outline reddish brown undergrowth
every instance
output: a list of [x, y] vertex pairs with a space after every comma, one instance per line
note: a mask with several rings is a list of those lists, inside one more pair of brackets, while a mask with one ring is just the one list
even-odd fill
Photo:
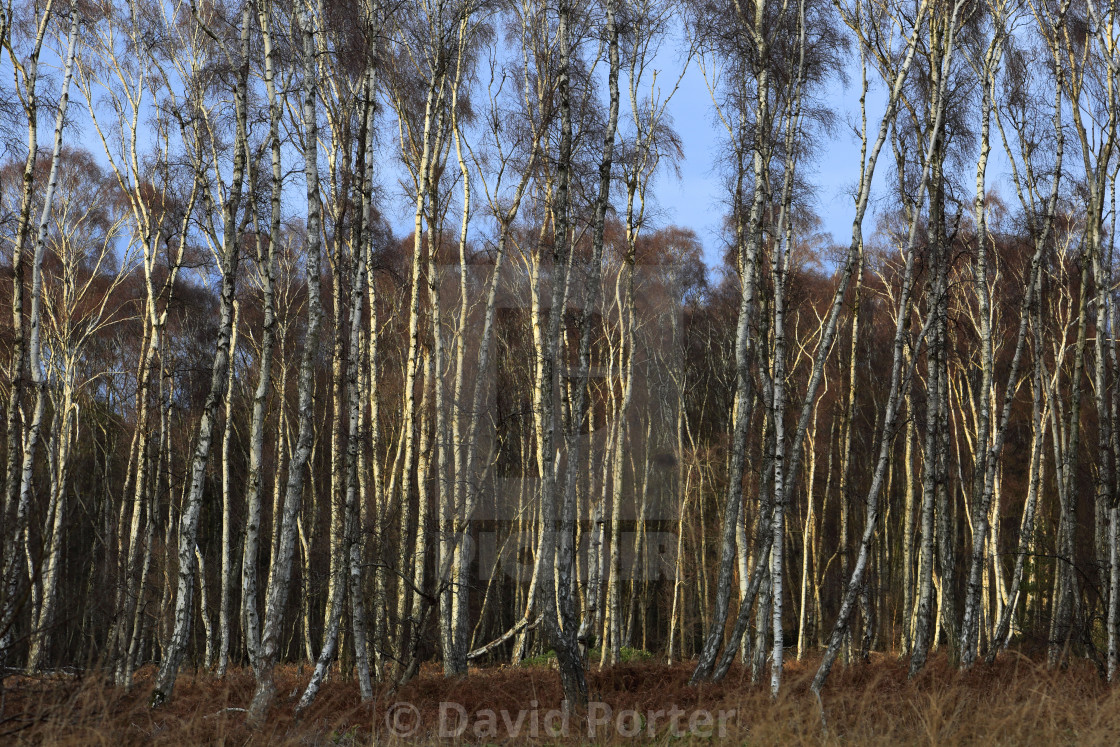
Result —
[[543, 668], [494, 668], [474, 670], [468, 678], [448, 681], [432, 666], [395, 694], [381, 693], [373, 704], [361, 704], [355, 683], [338, 678], [326, 684], [314, 706], [298, 720], [293, 717], [294, 702], [309, 673], [285, 666], [279, 672], [280, 699], [264, 728], [253, 732], [243, 722], [253, 685], [250, 671], [236, 670], [220, 681], [205, 673], [181, 676], [172, 701], [156, 711], [146, 706], [153, 670], [142, 670], [130, 692], [114, 688], [95, 675], [6, 678], [0, 713], [0, 744], [135, 745], [251, 744], [255, 745], [462, 744], [569, 744], [591, 741], [606, 743], [696, 744], [709, 741], [737, 744], [969, 744], [1120, 745], [1120, 694], [1101, 683], [1092, 664], [1079, 662], [1054, 672], [1037, 662], [1011, 653], [992, 666], [980, 664], [967, 673], [955, 672], [943, 658], [935, 658], [919, 678], [907, 680], [905, 661], [876, 655], [870, 663], [835, 669], [823, 697], [827, 728], [822, 732], [819, 706], [807, 689], [817, 662], [790, 662], [782, 697], [772, 702], [767, 688], [750, 685], [749, 673], [735, 668], [722, 683], [689, 688], [690, 665], [628, 664], [589, 673], [593, 717], [598, 720], [593, 741], [586, 721], [560, 711], [561, 697], [557, 673]]

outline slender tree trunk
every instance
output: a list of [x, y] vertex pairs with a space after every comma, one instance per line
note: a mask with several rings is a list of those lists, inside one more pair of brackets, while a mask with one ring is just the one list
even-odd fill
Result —
[[298, 379], [298, 420], [296, 446], [289, 463], [282, 515], [274, 519], [280, 526], [278, 549], [269, 574], [264, 624], [259, 655], [256, 690], [249, 710], [249, 722], [255, 726], [261, 725], [275, 695], [273, 669], [280, 650], [280, 640], [289, 589], [297, 523], [303, 489], [304, 471], [311, 450], [313, 433], [312, 391], [315, 362], [318, 352], [322, 313], [320, 284], [321, 238], [322, 227], [319, 188], [317, 109], [317, 74], [314, 60], [316, 25], [314, 10], [308, 5], [301, 10], [298, 27], [302, 38], [302, 127], [306, 190], [308, 248], [307, 253], [308, 321]]
[[225, 421], [222, 440], [222, 522], [219, 633], [220, 639], [217, 666], [217, 677], [224, 677], [228, 665], [231, 635], [231, 603], [233, 579], [232, 536], [232, 500], [230, 478], [230, 452], [232, 432], [233, 408], [233, 393], [238, 330], [239, 306], [235, 299], [233, 310], [232, 332], [230, 337], [229, 370], [226, 392], [226, 406]]

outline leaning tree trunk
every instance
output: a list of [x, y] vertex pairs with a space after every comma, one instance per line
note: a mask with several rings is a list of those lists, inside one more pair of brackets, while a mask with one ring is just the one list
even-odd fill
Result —
[[[32, 419], [23, 436], [24, 450], [14, 528], [29, 537], [29, 512], [35, 454], [44, 412], [47, 384], [43, 371], [40, 342], [42, 319], [42, 269], [48, 235], [50, 217], [58, 179], [58, 169], [62, 146], [62, 138], [77, 46], [80, 16], [75, 2], [70, 5], [70, 22], [63, 74], [63, 80], [56, 118], [51, 163], [39, 224], [32, 265], [31, 305], [29, 327], [28, 357], [35, 397]], [[18, 566], [12, 564], [3, 599], [3, 612], [0, 616], [0, 635], [7, 637], [14, 622]], [[28, 666], [32, 671], [38, 668], [42, 653], [44, 630], [33, 625]], [[43, 582], [43, 612], [49, 612], [50, 606], [48, 595], [53, 595], [49, 574]], [[27, 558], [30, 583], [43, 573], [43, 569], [34, 567], [30, 551]], [[0, 662], [4, 659], [6, 645], [0, 644]], [[8, 546], [13, 555], [18, 552], [16, 542]]]
[[[741, 290], [736, 331], [735, 354], [736, 385], [732, 415], [733, 426], [728, 476], [728, 491], [723, 513], [720, 540], [720, 561], [716, 583], [715, 604], [697, 666], [689, 680], [696, 685], [710, 678], [722, 645], [729, 607], [735, 550], [735, 532], [742, 505], [746, 453], [754, 394], [750, 366], [754, 353], [753, 319], [756, 312], [757, 272], [756, 264], [762, 239], [762, 222], [766, 195], [764, 190], [766, 166], [762, 145], [756, 145], [752, 162], [754, 193], [748, 217], [744, 222], [742, 198], [744, 174], [740, 164], [736, 190], [735, 214]], [[770, 119], [769, 69], [763, 64], [756, 72], [755, 120], [760, 128]], [[768, 43], [761, 29], [764, 3], [757, 3], [755, 15], [756, 41], [760, 46], [760, 57], [764, 58]], [[746, 117], [741, 122], [738, 149], [746, 147]], [[736, 645], [734, 633], [731, 645]], [[741, 605], [748, 605], [745, 598]]]
[[178, 579], [173, 633], [157, 676], [151, 699], [152, 706], [158, 706], [171, 697], [176, 678], [189, 642], [193, 612], [193, 591], [195, 580], [194, 553], [214, 427], [225, 390], [233, 321], [233, 306], [240, 251], [240, 237], [238, 233], [238, 215], [246, 166], [247, 146], [247, 94], [249, 67], [249, 29], [250, 7], [247, 3], [242, 14], [240, 34], [240, 58], [234, 92], [236, 129], [233, 147], [234, 157], [230, 184], [223, 208], [222, 267], [219, 302], [219, 323], [208, 393], [201, 418], [191, 469], [189, 487], [180, 521], [178, 551]]
[[260, 646], [256, 688], [249, 711], [249, 723], [259, 726], [267, 713], [275, 693], [273, 671], [280, 648], [280, 641], [289, 590], [298, 519], [303, 489], [304, 472], [311, 450], [314, 426], [312, 398], [322, 316], [320, 281], [322, 223], [319, 193], [317, 110], [317, 79], [315, 61], [315, 14], [309, 5], [301, 10], [299, 23], [302, 40], [302, 128], [306, 191], [308, 248], [307, 253], [308, 323], [297, 383], [298, 417], [296, 444], [289, 462], [282, 512], [274, 521], [280, 524], [275, 560], [270, 569], [263, 632]]

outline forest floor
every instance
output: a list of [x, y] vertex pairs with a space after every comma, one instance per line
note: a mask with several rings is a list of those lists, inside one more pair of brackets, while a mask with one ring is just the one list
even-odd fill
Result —
[[1120, 691], [1107, 688], [1090, 662], [1076, 661], [1067, 668], [1051, 671], [1039, 662], [1011, 652], [991, 667], [982, 663], [964, 674], [951, 669], [944, 657], [935, 657], [919, 678], [908, 680], [905, 661], [875, 654], [870, 663], [835, 668], [823, 695], [828, 729], [822, 732], [819, 707], [808, 690], [817, 659], [788, 662], [782, 697], [771, 701], [768, 686], [751, 686], [748, 672], [734, 668], [723, 682], [692, 688], [687, 683], [692, 664], [630, 663], [588, 673], [591, 705], [581, 718], [562, 709], [558, 674], [547, 667], [498, 667], [473, 670], [467, 679], [446, 680], [433, 665], [393, 695], [383, 691], [373, 703], [361, 704], [356, 683], [339, 678], [325, 684], [313, 706], [298, 720], [293, 715], [295, 699], [310, 674], [290, 665], [277, 675], [280, 697], [265, 727], [255, 731], [245, 726], [245, 712], [254, 688], [250, 670], [235, 670], [221, 681], [207, 673], [181, 674], [171, 702], [154, 711], [146, 705], [155, 669], [144, 668], [130, 691], [113, 688], [94, 675], [7, 676], [0, 692], [0, 744], [125, 745], [229, 744], [234, 745], [567, 744], [590, 742], [610, 744], [971, 744], [1120, 745]]

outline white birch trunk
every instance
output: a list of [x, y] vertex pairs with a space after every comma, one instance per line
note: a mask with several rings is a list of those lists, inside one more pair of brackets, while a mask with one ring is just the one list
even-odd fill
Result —
[[280, 639], [289, 591], [298, 517], [303, 489], [304, 471], [311, 451], [314, 425], [312, 421], [312, 395], [315, 361], [318, 352], [322, 315], [320, 281], [322, 225], [319, 188], [317, 107], [318, 81], [314, 58], [317, 21], [314, 9], [307, 4], [300, 11], [299, 29], [302, 40], [302, 69], [301, 112], [307, 212], [307, 252], [308, 324], [301, 357], [297, 388], [298, 404], [296, 445], [290, 460], [281, 516], [275, 520], [280, 526], [275, 558], [269, 573], [264, 622], [259, 655], [256, 688], [249, 711], [249, 722], [254, 725], [262, 724], [275, 694], [273, 671], [280, 648]]
[[[66, 113], [78, 42], [80, 17], [76, 3], [70, 2], [70, 22], [60, 95], [56, 116], [50, 169], [40, 217], [32, 264], [31, 305], [29, 323], [28, 355], [32, 384], [35, 393], [34, 408], [31, 422], [26, 425], [22, 438], [23, 451], [12, 541], [6, 543], [5, 578], [0, 580], [5, 586], [0, 613], [0, 663], [6, 659], [17, 609], [20, 570], [17, 558], [17, 542], [21, 532], [26, 546], [29, 540], [29, 513], [35, 455], [43, 417], [46, 384], [41, 357], [40, 330], [42, 319], [42, 268], [51, 213], [58, 180], [58, 171]], [[38, 60], [38, 52], [50, 13], [49, 5], [42, 18], [28, 82], [33, 90], [37, 79], [34, 70]], [[34, 579], [40, 572], [28, 552], [27, 567], [33, 600], [35, 591]], [[29, 146], [36, 147], [34, 126], [29, 125]], [[16, 433], [9, 433], [9, 444], [17, 440]], [[32, 107], [28, 112], [29, 117], [36, 115]], [[30, 186], [26, 180], [30, 174], [25, 173], [25, 188]], [[33, 157], [29, 156], [28, 163], [33, 165]], [[22, 360], [15, 364], [22, 368]], [[22, 285], [22, 278], [15, 284]]]

